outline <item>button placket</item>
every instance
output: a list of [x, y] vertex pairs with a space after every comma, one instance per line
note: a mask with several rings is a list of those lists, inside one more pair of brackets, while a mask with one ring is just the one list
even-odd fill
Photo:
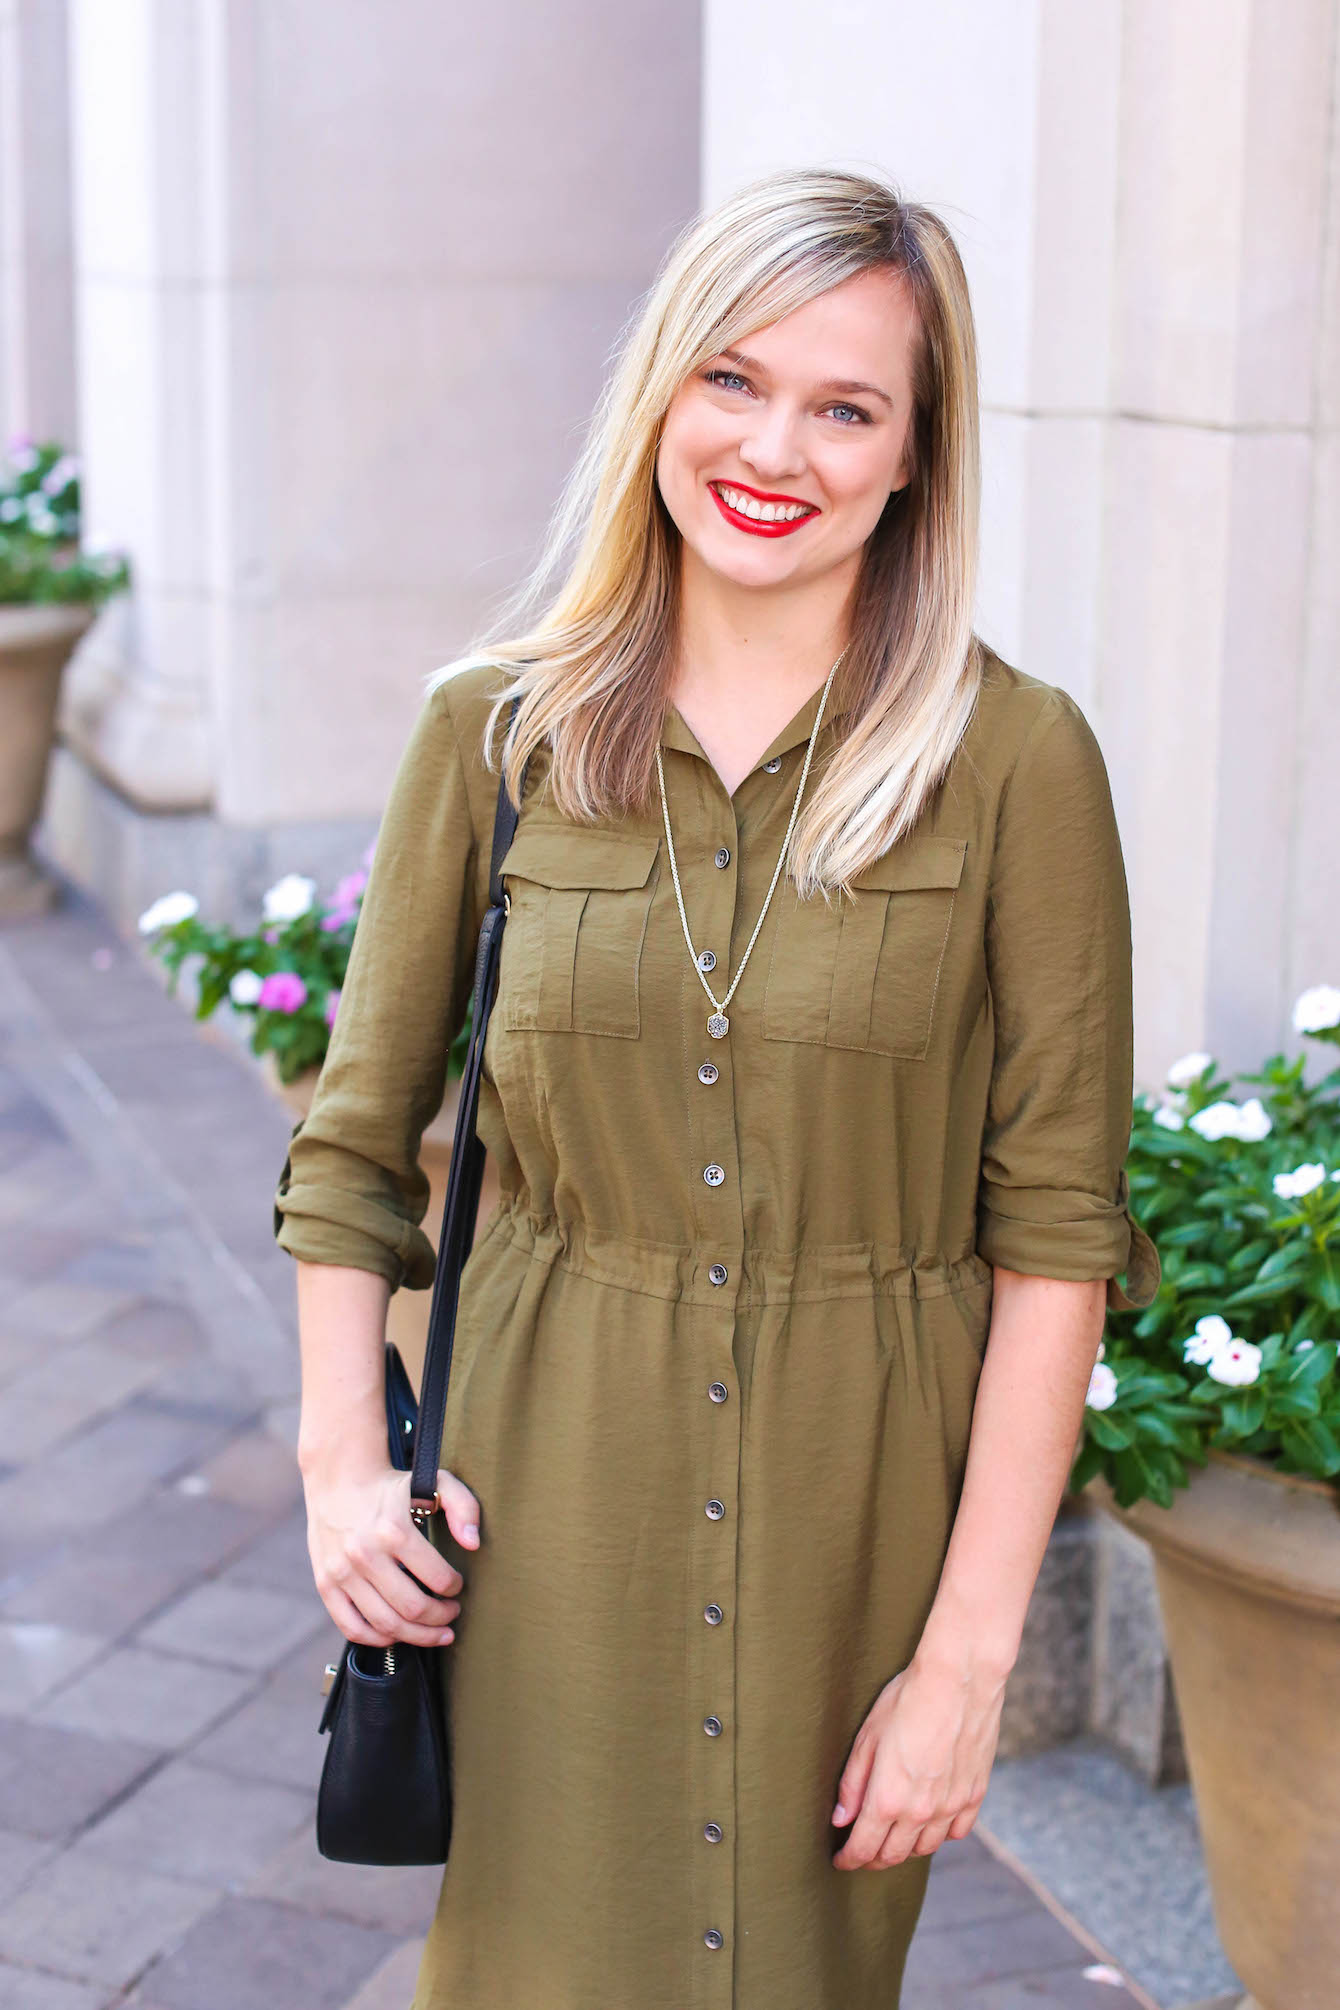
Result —
[[[694, 1837], [690, 1924], [707, 1960], [733, 1945], [735, 1930], [734, 1794], [735, 1659], [731, 1634], [738, 1564], [735, 1526], [739, 1460], [739, 1404], [730, 1400], [735, 1390], [734, 1330], [736, 1293], [742, 1273], [742, 1216], [730, 1037], [714, 1043], [705, 1032], [708, 998], [687, 954], [683, 961], [691, 1187], [699, 1237], [696, 1277], [705, 1339], [695, 1354], [690, 1389], [697, 1421], [689, 1420], [690, 1439], [700, 1453], [690, 1594], [693, 1599], [687, 1731], [698, 1823]], [[714, 848], [709, 841], [693, 894], [685, 892], [701, 966], [720, 992], [730, 966], [729, 952], [739, 928], [738, 830], [731, 807], [726, 814], [727, 837]], [[698, 2010], [730, 2010], [733, 1965], [728, 1954], [702, 1973]]]

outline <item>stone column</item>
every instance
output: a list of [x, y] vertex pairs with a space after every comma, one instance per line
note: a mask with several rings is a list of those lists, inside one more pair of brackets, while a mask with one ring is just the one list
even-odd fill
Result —
[[[173, 846], [228, 850], [222, 883], [281, 869], [344, 870], [352, 828], [375, 818], [431, 669], [451, 657], [532, 556], [600, 389], [608, 349], [671, 236], [697, 202], [697, 18], [672, 0], [639, 0], [624, 8], [518, 0], [483, 9], [308, 0], [72, 0], [80, 349], [90, 520], [134, 553], [135, 597], [109, 613], [81, 652], [63, 722], [68, 743], [47, 819], [54, 838], [124, 914], [145, 889], [107, 881], [169, 878]], [[150, 840], [128, 830], [125, 805], [156, 816]]]
[[1336, 0], [1272, 7], [1264, 0], [1100, 0], [906, 11], [846, 0], [817, 46], [803, 0], [768, 6], [766, 57], [756, 50], [763, 10], [708, 0], [704, 154], [708, 197], [767, 167], [807, 160], [876, 167], [946, 215], [966, 259], [981, 339], [985, 486], [979, 629], [1018, 666], [1074, 691], [1099, 733], [1111, 772], [1131, 882], [1136, 948], [1138, 1074], [1153, 1083], [1176, 1053], [1204, 1044], [1241, 1067], [1289, 1040], [1288, 1005], [1305, 983], [1340, 980], [1340, 907], [1333, 898], [1331, 795], [1340, 714], [1336, 423], [1340, 312], [1337, 306]]
[[0, 439], [22, 434], [73, 442], [77, 432], [73, 327], [66, 0], [0, 0]]

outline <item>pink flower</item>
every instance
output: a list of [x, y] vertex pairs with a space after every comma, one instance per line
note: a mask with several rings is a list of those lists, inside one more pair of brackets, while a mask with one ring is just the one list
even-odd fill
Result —
[[357, 919], [358, 910], [356, 906], [346, 904], [334, 907], [322, 917], [319, 926], [323, 932], [334, 932], [351, 922]]
[[341, 990], [337, 988], [331, 990], [328, 994], [325, 1007], [325, 1019], [328, 1027], [333, 1027], [338, 1009], [341, 996]]
[[360, 898], [367, 884], [368, 875], [366, 871], [360, 869], [342, 877], [337, 884], [333, 897], [334, 905], [342, 907], [352, 906]]
[[272, 944], [278, 940], [281, 932], [279, 928], [275, 927], [267, 928], [262, 931], [262, 936], [265, 941]]
[[261, 1009], [290, 1014], [296, 1013], [308, 999], [308, 988], [303, 979], [294, 972], [282, 971], [272, 973], [264, 979], [257, 1003]]

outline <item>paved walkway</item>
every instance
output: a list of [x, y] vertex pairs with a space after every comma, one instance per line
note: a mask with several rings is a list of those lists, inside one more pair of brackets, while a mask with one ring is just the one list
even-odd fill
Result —
[[[440, 1872], [331, 1865], [316, 1853], [311, 1822], [324, 1742], [316, 1734], [321, 1669], [340, 1643], [311, 1586], [294, 1456], [297, 1381], [292, 1262], [272, 1241], [270, 1200], [290, 1122], [228, 1040], [199, 1027], [88, 903], [74, 896], [57, 914], [0, 932], [0, 2005], [15, 2010], [406, 2010]], [[939, 1850], [903, 1996], [904, 2010], [1120, 2010], [1146, 2004], [984, 1840], [980, 1823], [972, 1837]]]

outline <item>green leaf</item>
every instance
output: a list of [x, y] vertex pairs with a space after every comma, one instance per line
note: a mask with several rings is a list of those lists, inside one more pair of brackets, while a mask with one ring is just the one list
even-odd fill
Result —
[[1225, 1430], [1238, 1437], [1246, 1437], [1259, 1428], [1266, 1412], [1266, 1393], [1259, 1389], [1253, 1389], [1249, 1392], [1231, 1397], [1222, 1406], [1222, 1422]]
[[1086, 1409], [1084, 1415], [1085, 1425], [1089, 1435], [1106, 1450], [1118, 1451], [1130, 1445], [1133, 1434], [1128, 1423], [1109, 1412]]
[[1340, 1440], [1324, 1421], [1315, 1419], [1286, 1424], [1281, 1431], [1281, 1446], [1302, 1469], [1322, 1477], [1330, 1477], [1340, 1470]]

